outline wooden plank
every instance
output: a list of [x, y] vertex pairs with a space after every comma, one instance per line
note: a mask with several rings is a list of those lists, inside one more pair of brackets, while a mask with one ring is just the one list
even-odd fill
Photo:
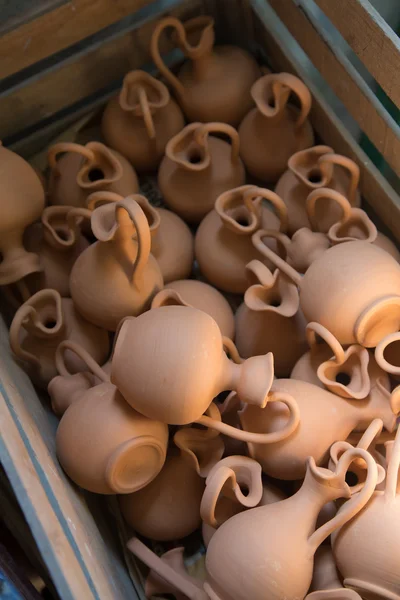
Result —
[[[53, 71], [47, 73], [36, 81], [19, 89], [8, 95], [0, 96], [0, 112], [2, 116], [0, 126], [0, 139], [4, 139], [48, 117], [113, 84], [117, 87], [124, 75], [132, 69], [140, 68], [151, 60], [149, 52], [149, 44], [155, 22], [148, 22], [136, 30], [105, 43], [99, 47]], [[202, 0], [190, 0], [168, 13], [180, 18], [185, 19], [202, 12]], [[173, 46], [165, 36], [161, 46], [163, 52], [168, 52]]]
[[336, 48], [334, 43], [320, 25], [310, 13], [306, 5], [297, 5], [291, 0], [270, 0], [269, 3], [293, 36], [303, 49], [337, 96], [343, 103], [351, 115], [395, 172], [400, 176], [400, 128], [388, 113], [344, 54]]
[[265, 0], [249, 0], [255, 12], [255, 38], [267, 54], [275, 70], [291, 72], [303, 79], [313, 95], [313, 103], [310, 118], [314, 128], [324, 142], [330, 145], [338, 152], [348, 156], [358, 164], [361, 172], [360, 187], [363, 196], [398, 240], [400, 240], [400, 197], [390, 185], [363, 151], [328, 104], [323, 94], [311, 79], [307, 68], [298, 56], [295, 48], [289, 49], [287, 32], [273, 10]]
[[367, 68], [371, 74], [395, 104], [400, 108], [400, 86], [399, 82], [400, 62], [400, 41], [398, 36], [368, 0], [315, 0], [316, 4], [321, 8]]
[[150, 3], [151, 0], [91, 0], [69, 0], [67, 3], [7, 33], [0, 38], [0, 79], [13, 74], [77, 42], [107, 26], [112, 24]]

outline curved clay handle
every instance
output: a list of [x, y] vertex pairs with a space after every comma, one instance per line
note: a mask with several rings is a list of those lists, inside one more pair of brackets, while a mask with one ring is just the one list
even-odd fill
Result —
[[367, 503], [374, 491], [378, 480], [378, 475], [377, 464], [371, 455], [365, 450], [356, 448], [352, 448], [345, 451], [338, 461], [335, 474], [343, 477], [343, 483], [345, 480], [345, 476], [350, 465], [356, 459], [360, 459], [364, 460], [367, 466], [367, 476], [363, 487], [359, 493], [354, 496], [344, 504], [343, 508], [331, 519], [312, 533], [308, 540], [311, 550], [315, 551], [320, 545], [332, 532], [341, 527], [357, 514]]
[[259, 230], [252, 235], [252, 242], [254, 246], [261, 254], [267, 258], [283, 273], [298, 286], [301, 286], [302, 279], [302, 275], [292, 267], [284, 260], [280, 257], [263, 242], [263, 237], [271, 237], [270, 230]]
[[181, 306], [190, 307], [193, 306], [185, 302], [180, 294], [176, 290], [166, 287], [158, 292], [154, 297], [151, 304], [151, 309], [159, 308], [166, 306]]
[[321, 337], [324, 341], [331, 349], [335, 358], [338, 363], [343, 363], [345, 360], [345, 353], [343, 348], [340, 343], [334, 335], [327, 329], [322, 325], [318, 323], [314, 322], [309, 322], [306, 327], [306, 338], [312, 352], [318, 345], [316, 337], [317, 336]]
[[235, 363], [237, 364], [241, 364], [246, 360], [242, 358], [239, 353], [236, 346], [232, 340], [228, 337], [226, 336], [222, 336], [222, 340], [224, 349], [227, 354], [229, 354], [230, 359]]
[[273, 402], [281, 402], [288, 407], [290, 415], [288, 422], [282, 430], [269, 433], [256, 433], [241, 430], [222, 422], [203, 415], [194, 422], [209, 428], [214, 429], [227, 436], [245, 442], [261, 444], [268, 444], [278, 442], [284, 440], [296, 430], [300, 422], [300, 412], [296, 401], [291, 395], [283, 392], [271, 392], [268, 397], [268, 403]]
[[99, 202], [103, 204], [107, 203], [120, 202], [125, 198], [123, 196], [114, 192], [108, 191], [95, 191], [89, 195], [86, 199], [86, 205], [88, 210], [92, 211], [96, 209]]
[[[49, 244], [60, 250], [66, 250], [72, 248], [78, 242], [79, 236], [78, 224], [75, 218], [73, 220], [70, 215], [71, 207], [67, 206], [47, 206], [42, 213], [41, 220], [45, 237]], [[65, 226], [61, 231], [67, 235], [61, 237], [59, 233], [60, 219]]]
[[87, 366], [90, 372], [104, 382], [109, 382], [110, 378], [107, 374], [84, 348], [78, 344], [69, 340], [63, 340], [58, 346], [55, 355], [55, 362], [57, 370], [61, 376], [70, 376], [72, 375], [68, 370], [65, 364], [64, 355], [67, 350], [71, 351], [79, 357]]
[[231, 160], [234, 164], [239, 161], [240, 138], [236, 129], [228, 124], [220, 122], [210, 122], [205, 124], [201, 124], [194, 132], [194, 138], [197, 143], [203, 146], [205, 145], [205, 138], [211, 133], [217, 133], [226, 135], [230, 139], [231, 145]]
[[306, 211], [313, 230], [318, 232], [318, 225], [316, 217], [315, 209], [317, 201], [322, 199], [331, 200], [338, 204], [343, 211], [343, 215], [340, 221], [342, 224], [350, 218], [352, 208], [348, 200], [340, 193], [330, 188], [323, 187], [313, 190], [308, 196], [306, 202]]
[[[260, 503], [263, 494], [262, 473], [261, 465], [256, 461], [248, 457], [242, 456], [229, 456], [217, 463], [206, 478], [206, 485], [201, 502], [200, 509], [200, 514], [203, 521], [207, 524], [214, 528], [218, 528], [222, 523], [218, 522], [215, 515], [216, 507], [221, 494], [235, 500], [241, 505], [247, 508], [252, 508], [256, 506]], [[241, 485], [246, 486], [248, 492], [246, 495], [242, 492]]]
[[264, 199], [271, 203], [276, 210], [280, 223], [279, 231], [284, 233], [287, 229], [288, 221], [288, 212], [286, 204], [283, 201], [280, 196], [271, 190], [259, 187], [254, 186], [254, 188], [245, 192], [244, 196], [245, 202], [247, 196], [254, 198], [255, 197], [259, 197]]
[[[266, 117], [270, 117], [274, 116], [286, 105], [289, 94], [288, 92], [284, 103], [280, 102], [278, 97], [273, 107], [268, 104], [265, 98], [265, 87], [270, 85], [274, 94], [274, 84], [280, 84], [286, 87], [298, 97], [301, 108], [295, 123], [295, 128], [301, 127], [307, 118], [311, 108], [312, 98], [310, 92], [303, 82], [298, 78], [291, 74], [282, 72], [283, 73], [273, 73], [265, 75], [255, 82], [251, 90], [252, 97], [261, 111]], [[278, 94], [281, 92], [277, 90]]]
[[59, 173], [57, 162], [57, 158], [58, 154], [62, 153], [71, 152], [79, 154], [86, 159], [91, 163], [95, 162], [95, 156], [93, 151], [85, 146], [76, 143], [68, 142], [61, 142], [55, 144], [49, 148], [47, 155], [48, 162], [51, 169], [58, 175]]
[[301, 110], [295, 124], [296, 128], [299, 128], [306, 120], [310, 111], [312, 102], [312, 97], [308, 88], [300, 79], [289, 73], [280, 73], [275, 76], [275, 79], [287, 86], [298, 98], [301, 106]]
[[320, 164], [327, 163], [340, 166], [344, 168], [349, 172], [350, 176], [349, 189], [348, 187], [347, 198], [352, 206], [355, 202], [355, 196], [357, 188], [359, 183], [360, 177], [360, 170], [358, 166], [354, 161], [347, 157], [339, 154], [333, 153], [329, 153], [320, 157], [319, 162]]
[[157, 24], [152, 34], [150, 45], [150, 51], [153, 61], [160, 72], [174, 89], [177, 94], [181, 97], [184, 95], [185, 89], [181, 82], [179, 80], [166, 65], [160, 54], [159, 47], [159, 39], [161, 34], [166, 28], [171, 27], [176, 30], [179, 40], [183, 46], [186, 42], [186, 31], [181, 21], [174, 17], [166, 17]]
[[[234, 189], [226, 191], [219, 195], [216, 200], [214, 206], [215, 210], [225, 226], [232, 231], [240, 235], [247, 235], [256, 231], [260, 225], [261, 221], [261, 197], [254, 192], [259, 188], [252, 185], [245, 185]], [[240, 210], [244, 208], [247, 212], [246, 216], [249, 223], [241, 224], [236, 219], [231, 216], [231, 211], [236, 209]]]
[[389, 345], [396, 342], [400, 342], [400, 331], [395, 333], [389, 334], [382, 339], [377, 345], [374, 352], [376, 362], [385, 372], [394, 375], [400, 375], [400, 366], [391, 364], [385, 357], [385, 351]]
[[116, 204], [116, 220], [124, 209], [128, 214], [136, 230], [137, 246], [137, 255], [132, 267], [132, 282], [137, 285], [137, 282], [140, 282], [148, 262], [151, 248], [151, 237], [148, 222], [145, 214], [139, 205], [135, 200], [135, 196], [131, 195]]

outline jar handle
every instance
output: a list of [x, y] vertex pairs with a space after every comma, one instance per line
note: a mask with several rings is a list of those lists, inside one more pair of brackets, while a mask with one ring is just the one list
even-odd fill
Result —
[[151, 112], [148, 99], [147, 94], [143, 86], [139, 86], [138, 91], [138, 97], [141, 109], [143, 114], [143, 118], [146, 130], [148, 135], [151, 140], [154, 140], [156, 136], [154, 121]]
[[315, 209], [317, 201], [322, 199], [331, 200], [338, 204], [343, 211], [343, 215], [340, 221], [342, 223], [348, 220], [351, 214], [352, 207], [346, 197], [344, 195], [330, 188], [323, 187], [311, 191], [306, 200], [306, 211], [313, 230], [318, 231], [318, 226]]
[[263, 237], [271, 237], [270, 230], [261, 230], [256, 231], [252, 236], [252, 242], [254, 246], [261, 254], [267, 258], [283, 273], [298, 286], [301, 286], [302, 279], [302, 275], [292, 267], [284, 260], [280, 257], [263, 242]]
[[201, 124], [194, 132], [194, 139], [200, 146], [205, 146], [205, 137], [212, 133], [217, 133], [226, 135], [230, 139], [231, 145], [231, 160], [233, 164], [240, 160], [239, 156], [240, 142], [239, 134], [237, 130], [229, 124], [220, 122], [208, 122], [210, 123]]
[[347, 194], [347, 198], [352, 206], [355, 204], [355, 197], [360, 178], [360, 170], [358, 166], [354, 161], [347, 157], [339, 154], [333, 153], [327, 153], [319, 158], [318, 163], [329, 163], [334, 165], [338, 165], [344, 168], [349, 172], [350, 176], [350, 180], [348, 189]]
[[210, 416], [203, 415], [194, 422], [209, 428], [214, 429], [227, 436], [245, 442], [260, 444], [268, 444], [278, 442], [284, 440], [296, 430], [300, 422], [300, 412], [296, 401], [291, 395], [283, 392], [271, 392], [268, 396], [267, 403], [276, 402], [281, 402], [287, 406], [289, 410], [290, 416], [286, 425], [279, 431], [268, 433], [259, 433], [244, 431], [222, 422], [209, 417]]
[[241, 364], [245, 361], [244, 360], [240, 355], [236, 346], [232, 339], [226, 336], [222, 336], [222, 339], [224, 350], [229, 356], [232, 361], [237, 364]]
[[312, 97], [308, 87], [297, 77], [289, 73], [277, 73], [276, 79], [285, 85], [298, 97], [301, 107], [300, 113], [296, 121], [295, 126], [297, 128], [301, 127], [306, 120], [311, 109]]
[[[312, 533], [308, 540], [310, 547], [314, 552], [331, 533], [345, 524], [352, 518], [365, 506], [372, 495], [377, 484], [378, 476], [377, 464], [371, 455], [367, 451], [357, 448], [352, 448], [347, 450], [340, 458], [335, 469], [335, 474], [343, 477], [344, 483], [346, 473], [349, 467], [354, 460], [359, 458], [365, 461], [367, 466], [367, 473], [364, 485], [360, 492], [355, 495], [345, 503], [344, 508], [331, 519]], [[346, 484], [348, 491], [350, 495], [350, 488]]]
[[316, 348], [317, 344], [316, 337], [317, 335], [323, 339], [326, 344], [330, 347], [337, 362], [342, 364], [345, 360], [345, 353], [343, 347], [337, 339], [327, 328], [320, 324], [315, 322], [309, 322], [306, 327], [306, 338], [312, 352]]
[[79, 154], [86, 159], [91, 163], [95, 163], [95, 156], [92, 150], [83, 145], [75, 143], [69, 142], [60, 142], [51, 146], [48, 151], [47, 155], [48, 163], [53, 172], [57, 175], [59, 175], [59, 171], [58, 167], [57, 158], [58, 154], [62, 153], [71, 152]]
[[271, 203], [276, 210], [280, 223], [279, 232], [283, 233], [286, 232], [288, 224], [288, 212], [286, 204], [283, 201], [280, 196], [273, 191], [265, 188], [254, 186], [253, 188], [245, 192], [244, 197], [246, 203], [246, 197], [259, 197], [264, 199]]
[[[151, 236], [148, 221], [143, 210], [135, 200], [135, 196], [131, 195], [116, 204], [116, 216], [117, 220], [124, 210], [127, 212], [136, 230], [137, 248], [137, 253], [136, 258], [132, 266], [132, 283], [137, 286], [140, 282], [143, 276], [144, 271], [148, 263], [151, 247]], [[129, 239], [130, 243], [132, 243], [132, 238]]]
[[71, 351], [79, 357], [87, 366], [90, 372], [104, 382], [110, 382], [110, 378], [107, 374], [98, 364], [88, 352], [80, 345], [70, 340], [64, 340], [57, 347], [55, 355], [55, 363], [58, 373], [64, 377], [73, 375], [68, 370], [65, 363], [64, 357], [66, 350]]
[[[77, 243], [78, 239], [77, 223], [75, 218], [70, 217], [71, 206], [49, 206], [44, 209], [41, 218], [41, 220], [44, 232], [44, 236], [48, 243], [59, 250], [65, 250], [72, 247]], [[60, 217], [65, 228], [61, 231], [66, 234], [65, 238], [60, 236], [57, 226], [57, 220], [60, 225]]]
[[103, 191], [96, 191], [91, 193], [86, 199], [86, 203], [87, 209], [91, 211], [95, 210], [100, 202], [103, 204], [107, 203], [120, 202], [125, 198], [121, 195], [111, 191]]
[[179, 20], [174, 17], [166, 17], [157, 24], [152, 34], [150, 45], [150, 51], [153, 61], [160, 72], [174, 89], [177, 94], [182, 98], [185, 92], [185, 88], [176, 76], [171, 71], [167, 66], [160, 55], [159, 44], [159, 39], [161, 34], [167, 27], [171, 27], [175, 29], [179, 39], [182, 44], [185, 44], [186, 40], [186, 34], [184, 26]]

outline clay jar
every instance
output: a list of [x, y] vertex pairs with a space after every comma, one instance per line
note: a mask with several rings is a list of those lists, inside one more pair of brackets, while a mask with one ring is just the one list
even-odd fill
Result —
[[174, 282], [170, 282], [166, 288], [158, 293], [154, 298], [152, 304], [152, 308], [176, 304], [193, 307], [203, 311], [211, 316], [219, 326], [222, 336], [225, 336], [233, 340], [235, 333], [235, 323], [233, 313], [231, 308], [224, 296], [211, 286], [203, 282], [195, 280], [181, 280]]
[[277, 270], [272, 274], [260, 261], [252, 261], [247, 266], [250, 281], [254, 282], [246, 291], [243, 302], [235, 315], [236, 329], [236, 343], [240, 355], [245, 358], [271, 351], [274, 356], [274, 372], [277, 377], [289, 376], [294, 365], [304, 352], [306, 347], [305, 328], [306, 324], [304, 318], [299, 310], [299, 297], [297, 287], [284, 275]]
[[[79, 231], [71, 232], [68, 220], [69, 207], [59, 206], [52, 206], [44, 209], [41, 218], [41, 223], [35, 223], [26, 230], [24, 240], [26, 248], [39, 255], [42, 271], [34, 277], [33, 287], [37, 289], [51, 288], [57, 290], [62, 297], [70, 297], [69, 279], [72, 268], [78, 256], [89, 246], [89, 242]], [[26, 282], [29, 288], [30, 283]]]
[[[233, 598], [237, 600], [275, 600], [304, 598], [312, 580], [314, 552], [329, 535], [347, 522], [365, 506], [373, 493], [377, 480], [376, 465], [370, 454], [362, 450], [353, 449], [347, 451], [341, 458], [334, 473], [316, 466], [312, 457], [307, 462], [307, 470], [304, 482], [297, 493], [283, 501], [245, 511], [231, 518], [218, 529], [211, 540], [207, 550], [206, 559], [207, 578], [203, 588], [214, 600], [227, 600]], [[345, 478], [348, 467], [357, 457], [365, 460], [368, 466], [368, 475], [362, 491], [344, 504], [342, 512], [316, 530], [315, 525], [319, 511], [328, 502], [341, 497], [349, 498], [350, 494]], [[243, 577], [242, 565], [246, 564], [246, 577]]]
[[[51, 170], [48, 189], [50, 204], [87, 208], [87, 196], [96, 190], [111, 191], [126, 196], [140, 191], [136, 174], [129, 162], [122, 155], [99, 142], [89, 142], [84, 146], [79, 144], [59, 142], [48, 149], [48, 162]], [[57, 158], [59, 154], [64, 154], [58, 161]]]
[[[154, 30], [151, 42], [151, 54], [154, 62], [162, 75], [173, 89], [188, 120], [205, 122], [220, 121], [236, 126], [252, 106], [250, 88], [260, 74], [260, 70], [256, 62], [249, 53], [236, 46], [214, 46], [214, 20], [208, 16], [201, 16], [189, 20], [183, 24], [175, 17], [167, 17], [160, 21]], [[159, 39], [162, 32], [169, 27], [174, 29], [174, 42], [189, 60], [184, 63], [177, 77], [170, 71], [160, 56]]]
[[306, 596], [306, 600], [362, 600], [360, 596], [353, 590], [347, 589], [343, 587], [330, 546], [328, 545], [322, 545], [316, 550], [315, 557], [312, 582], [310, 588], [310, 593]]
[[342, 345], [357, 343], [366, 347], [375, 347], [385, 336], [398, 330], [400, 323], [400, 266], [394, 258], [380, 248], [364, 241], [354, 241], [341, 243], [329, 249], [314, 261], [303, 276], [299, 274], [262, 242], [264, 232], [260, 230], [251, 236], [256, 248], [300, 287], [300, 307], [307, 321], [313, 321], [322, 325], [332, 333]]
[[[62, 417], [56, 433], [56, 449], [58, 458], [64, 470], [75, 483], [85, 489], [100, 494], [131, 493], [149, 484], [159, 473], [165, 461], [168, 439], [168, 429], [165, 424], [148, 419], [131, 408], [95, 362], [76, 344], [64, 342], [57, 348], [57, 364], [62, 375], [68, 376], [68, 371], [61, 360], [61, 354], [66, 351], [76, 353], [97, 376], [101, 378], [102, 383], [84, 391], [72, 401]], [[51, 394], [52, 381], [49, 388]]]
[[[398, 480], [400, 457], [400, 436], [398, 431], [395, 441], [385, 443], [388, 464], [384, 491], [375, 491], [365, 508], [360, 514], [356, 516], [353, 524], [344, 526], [333, 536], [332, 543], [333, 553], [340, 571], [344, 579], [344, 585], [356, 591], [364, 598], [373, 598], [394, 599], [400, 595], [399, 568], [400, 570], [399, 555], [396, 549], [400, 533], [400, 498]], [[339, 510], [339, 516], [345, 510], [345, 506]]]
[[[35, 384], [46, 387], [50, 380], [58, 374], [55, 363], [55, 350], [62, 340], [72, 340], [78, 343], [98, 362], [102, 363], [106, 360], [109, 350], [109, 341], [107, 332], [95, 326], [81, 317], [75, 308], [71, 299], [61, 297], [57, 291], [50, 289], [38, 291], [18, 309], [10, 326], [10, 345], [13, 352], [22, 362]], [[66, 360], [69, 369], [74, 373], [86, 370], [84, 362], [74, 355], [67, 353]]]
[[[327, 146], [319, 145], [294, 153], [288, 160], [287, 169], [282, 175], [276, 185], [275, 190], [285, 203], [288, 209], [288, 230], [291, 235], [303, 227], [311, 228], [311, 224], [307, 213], [306, 200], [311, 191], [324, 187], [332, 188], [345, 196], [348, 200], [351, 206], [359, 207], [361, 199], [358, 189], [359, 177], [359, 167], [350, 158], [334, 153], [333, 149]], [[341, 213], [340, 208], [336, 206], [334, 202], [329, 202], [317, 208], [317, 215], [320, 231], [326, 232], [331, 225], [340, 219]]]
[[[215, 208], [204, 218], [197, 231], [195, 239], [195, 255], [202, 273], [211, 283], [225, 292], [243, 294], [249, 285], [247, 277], [246, 266], [253, 259], [263, 259], [254, 246], [251, 235], [261, 227], [285, 231], [287, 219], [287, 211], [283, 202], [274, 192], [252, 185], [246, 185], [228, 191], [220, 195], [215, 202]], [[268, 201], [276, 211], [277, 215], [262, 204], [263, 199]], [[271, 247], [280, 249], [273, 240]]]
[[[275, 183], [286, 169], [289, 158], [296, 152], [313, 145], [314, 137], [311, 126], [307, 118], [311, 107], [311, 95], [308, 89], [300, 79], [288, 73], [265, 74], [252, 86], [251, 93], [256, 106], [244, 118], [239, 128], [239, 132], [241, 149], [240, 154], [249, 174], [264, 182]], [[291, 92], [295, 94], [299, 101], [301, 106], [300, 110], [288, 103]]]
[[0, 252], [1, 256], [0, 269], [0, 285], [6, 285], [17, 281], [31, 273], [40, 271], [40, 265], [38, 255], [25, 251], [22, 240], [25, 228], [39, 218], [45, 205], [45, 192], [40, 179], [32, 167], [21, 157], [15, 153], [3, 147], [0, 142], [0, 185], [1, 199]]
[[[259, 461], [265, 473], [273, 477], [286, 480], [294, 480], [304, 477], [307, 457], [312, 456], [318, 465], [323, 465], [328, 459], [328, 450], [334, 442], [346, 439], [355, 428], [365, 430], [374, 418], [381, 418], [387, 431], [394, 431], [396, 424], [396, 415], [400, 412], [399, 397], [395, 394], [391, 394], [378, 382], [376, 389], [373, 389], [367, 398], [360, 400], [346, 399], [306, 382], [292, 379], [280, 379], [273, 382], [272, 391], [288, 393], [296, 400], [300, 414], [300, 423], [291, 436], [276, 444], [261, 445], [248, 443], [250, 456]], [[246, 431], [270, 433], [280, 429], [287, 418], [286, 408], [278, 403], [268, 403], [264, 409], [255, 406], [245, 405], [240, 414], [242, 427]]]
[[[87, 248], [77, 259], [72, 270], [70, 281], [71, 296], [78, 311], [91, 322], [110, 331], [115, 331], [121, 319], [129, 315], [136, 315], [149, 308], [152, 298], [163, 286], [162, 274], [156, 260], [150, 253], [151, 240], [148, 222], [144, 213], [136, 201], [133, 195], [121, 201], [102, 205], [92, 212], [91, 219], [92, 230], [98, 241]], [[75, 214], [79, 215], [83, 212], [87, 213], [86, 209], [70, 209]], [[136, 230], [137, 241], [132, 238]]]
[[[191, 223], [198, 223], [207, 213], [211, 211], [218, 196], [224, 192], [245, 183], [245, 173], [243, 164], [239, 157], [239, 137], [237, 131], [232, 127], [223, 123], [191, 123], [167, 143], [165, 156], [161, 163], [158, 174], [158, 184], [167, 206], [187, 221]], [[208, 134], [221, 133], [227, 135], [231, 142], [231, 147], [226, 141]]]
[[[146, 215], [151, 235], [151, 252], [159, 265], [165, 284], [176, 279], [183, 279], [191, 274], [194, 255], [194, 240], [190, 229], [182, 219], [167, 209], [153, 207], [144, 196], [138, 194], [133, 197]], [[94, 192], [88, 199], [89, 210], [95, 208], [98, 203], [111, 202], [117, 202], [123, 200], [122, 196], [109, 192]], [[133, 235], [136, 239], [136, 231]]]
[[127, 74], [124, 78], [121, 92], [108, 102], [102, 117], [102, 133], [107, 144], [130, 161], [137, 172], [147, 172], [156, 170], [163, 156], [167, 142], [184, 127], [184, 118], [181, 110], [177, 104], [170, 96], [168, 88], [160, 81], [143, 71], [135, 70]]

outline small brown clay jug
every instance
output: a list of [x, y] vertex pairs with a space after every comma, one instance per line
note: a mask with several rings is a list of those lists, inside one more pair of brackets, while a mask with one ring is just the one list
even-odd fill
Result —
[[300, 289], [300, 307], [307, 321], [314, 321], [322, 325], [332, 333], [342, 345], [357, 343], [366, 347], [374, 347], [387, 335], [400, 329], [400, 266], [394, 258], [380, 248], [364, 241], [354, 241], [341, 243], [329, 249], [314, 261], [303, 277], [263, 243], [264, 232], [260, 230], [252, 235], [254, 246], [278, 268], [296, 283]]
[[305, 325], [305, 320], [299, 309], [299, 297], [297, 286], [278, 270], [272, 275], [268, 268], [259, 261], [254, 260], [247, 265], [249, 280], [254, 282], [246, 291], [244, 301], [238, 309], [235, 316], [236, 330], [236, 344], [240, 355], [246, 358], [272, 351], [274, 358], [274, 372], [276, 377], [288, 377], [297, 360], [304, 354], [306, 348]]
[[101, 127], [104, 138], [107, 144], [126, 158], [138, 172], [150, 172], [156, 170], [163, 156], [167, 142], [184, 127], [184, 118], [181, 110], [177, 104], [170, 96], [168, 88], [160, 81], [144, 71], [136, 70], [127, 74], [124, 78], [121, 92], [109, 101], [103, 114]]
[[[317, 466], [312, 458], [308, 459], [305, 480], [297, 493], [282, 501], [245, 511], [231, 518], [218, 529], [211, 540], [207, 550], [206, 559], [207, 578], [203, 588], [212, 600], [266, 600], [299, 599], [305, 596], [312, 580], [314, 552], [330, 534], [346, 523], [362, 510], [374, 492], [377, 476], [376, 463], [365, 450], [353, 449], [347, 451], [340, 459], [335, 473]], [[315, 525], [319, 511], [327, 502], [342, 497], [349, 498], [350, 492], [345, 478], [348, 467], [356, 458], [367, 462], [368, 474], [363, 490], [344, 504], [342, 512], [316, 530]], [[243, 565], [246, 565], [246, 576], [243, 578]]]
[[[209, 212], [213, 209], [217, 197], [224, 192], [245, 183], [245, 173], [242, 161], [239, 156], [239, 137], [237, 131], [229, 125], [215, 122], [206, 124], [198, 123], [191, 123], [167, 143], [165, 156], [161, 163], [158, 173], [158, 184], [167, 206], [188, 222], [197, 223]], [[212, 133], [224, 134], [231, 140], [231, 145], [218, 137], [209, 134]]]
[[[99, 363], [105, 362], [109, 352], [109, 340], [107, 332], [87, 321], [79, 314], [70, 298], [62, 298], [57, 291], [50, 289], [38, 291], [18, 309], [10, 326], [10, 345], [13, 352], [22, 363], [36, 385], [46, 386], [57, 373], [55, 362], [55, 352], [58, 345], [64, 340], [71, 340], [79, 344]], [[69, 369], [74, 373], [86, 370], [85, 365], [79, 357], [67, 353], [66, 360]]]
[[148, 419], [130, 407], [114, 385], [109, 382], [109, 377], [79, 345], [67, 341], [61, 343], [57, 350], [57, 361], [61, 374], [68, 376], [69, 372], [63, 360], [63, 352], [75, 353], [103, 382], [86, 390], [71, 403], [62, 417], [56, 433], [56, 449], [58, 458], [64, 470], [76, 484], [89, 491], [101, 494], [129, 494], [146, 486], [158, 475], [165, 461], [168, 439], [168, 429], [165, 424]]
[[[307, 118], [311, 107], [311, 95], [308, 89], [300, 79], [288, 73], [275, 73], [265, 75], [253, 84], [251, 92], [256, 108], [251, 109], [242, 122], [239, 128], [240, 143], [241, 147], [240, 153], [248, 173], [261, 181], [272, 183], [276, 182], [286, 169], [289, 158], [296, 152], [313, 145], [314, 137], [311, 126]], [[300, 110], [288, 102], [291, 93], [295, 94], [300, 103]]]
[[[297, 427], [298, 415], [297, 406], [288, 395], [269, 396], [269, 392], [273, 379], [272, 354], [250, 358], [241, 364], [236, 364], [225, 355], [224, 346], [231, 352], [238, 353], [230, 338], [222, 338], [218, 325], [209, 315], [202, 311], [188, 306], [162, 306], [134, 318], [126, 318], [120, 325], [113, 353], [111, 379], [132, 406], [147, 416], [170, 424], [181, 425], [196, 422], [241, 440], [253, 439], [262, 443], [270, 443], [275, 438], [268, 436], [255, 436], [250, 432], [245, 432], [221, 422], [219, 410], [212, 401], [222, 390], [235, 389], [243, 401], [263, 406], [268, 402], [281, 401], [289, 407], [290, 417], [284, 428], [277, 435], [281, 440]], [[209, 408], [218, 414], [218, 419], [202, 414]]]
[[[133, 197], [145, 214], [150, 229], [151, 239], [151, 252], [158, 264], [162, 273], [165, 284], [178, 279], [184, 279], [190, 275], [194, 257], [194, 238], [189, 228], [181, 218], [169, 210], [152, 206], [145, 196], [137, 194]], [[88, 208], [92, 210], [101, 203], [110, 202], [117, 202], [123, 200], [122, 196], [109, 192], [95, 192], [88, 197]], [[135, 232], [133, 237], [137, 237]]]
[[333, 556], [332, 551], [329, 545], [324, 544], [319, 547], [315, 553], [313, 574], [312, 581], [309, 592], [305, 600], [362, 600], [358, 593], [353, 590], [344, 588]]
[[[290, 379], [280, 379], [274, 381], [271, 389], [279, 393], [283, 392], [295, 398], [300, 414], [300, 423], [292, 435], [279, 443], [262, 445], [248, 443], [250, 456], [259, 461], [265, 473], [273, 477], [286, 480], [294, 480], [304, 477], [307, 457], [312, 456], [318, 465], [326, 464], [329, 457], [329, 449], [334, 442], [344, 440], [357, 428], [365, 430], [374, 418], [381, 418], [387, 431], [393, 431], [396, 426], [396, 416], [400, 411], [400, 399], [398, 395], [388, 391], [378, 382], [367, 398], [360, 400], [346, 399], [306, 382]], [[268, 404], [263, 409], [255, 406], [245, 405], [240, 414], [242, 426], [245, 431], [270, 433], [281, 428], [287, 419], [287, 409], [278, 403]]]
[[[173, 17], [166, 17], [155, 26], [151, 41], [151, 53], [153, 60], [160, 72], [172, 88], [188, 120], [207, 122], [218, 121], [228, 123], [234, 126], [238, 125], [252, 105], [250, 88], [260, 74], [260, 70], [254, 58], [241, 48], [234, 46], [214, 46], [214, 19], [205, 15], [188, 20], [184, 23]], [[167, 28], [174, 28], [174, 42], [189, 60], [184, 63], [177, 77], [170, 71], [160, 55], [159, 46], [160, 35]]]
[[[90, 142], [85, 145], [64, 142], [60, 142], [50, 147], [48, 151], [48, 162], [51, 170], [48, 189], [50, 204], [87, 208], [87, 198], [93, 191], [111, 191], [126, 196], [140, 191], [136, 174], [129, 162], [120, 154], [99, 142]], [[62, 158], [57, 158], [59, 154], [63, 154]]]
[[[126, 316], [139, 314], [150, 307], [152, 298], [163, 286], [163, 278], [157, 262], [150, 252], [151, 241], [149, 225], [145, 215], [133, 195], [121, 201], [102, 205], [95, 209], [91, 215], [92, 230], [98, 241], [87, 248], [77, 259], [72, 269], [70, 281], [71, 296], [78, 311], [91, 322], [110, 331], [115, 331], [120, 321]], [[87, 209], [71, 209], [71, 215], [87, 214]], [[133, 239], [135, 232], [137, 239]]]
[[[249, 285], [247, 277], [246, 265], [254, 259], [264, 260], [252, 242], [252, 234], [261, 227], [285, 231], [287, 219], [287, 210], [281, 199], [272, 191], [252, 185], [245, 185], [225, 192], [218, 197], [215, 203], [215, 207], [202, 221], [197, 231], [195, 239], [195, 255], [202, 273], [212, 284], [225, 292], [243, 294]], [[276, 210], [277, 214], [262, 205], [264, 199]], [[280, 250], [280, 246], [273, 241], [271, 248]]]
[[[327, 146], [317, 145], [294, 153], [288, 160], [288, 167], [276, 184], [275, 191], [283, 200], [287, 206], [289, 215], [288, 224], [289, 235], [304, 227], [311, 228], [311, 224], [307, 213], [306, 200], [311, 191], [324, 187], [332, 188], [345, 196], [348, 200], [351, 206], [360, 207], [360, 195], [358, 189], [359, 178], [360, 174], [358, 165], [348, 158], [334, 153], [333, 149]], [[334, 202], [329, 202], [317, 209], [318, 221], [321, 227], [321, 231], [326, 232], [330, 226], [340, 218], [341, 214], [340, 207], [336, 207]]]
[[[395, 441], [385, 443], [387, 458], [386, 484], [384, 491], [375, 491], [365, 508], [360, 514], [356, 516], [352, 523], [344, 526], [336, 532], [332, 539], [332, 547], [337, 566], [344, 579], [344, 585], [358, 592], [364, 599], [382, 599], [393, 600], [400, 597], [400, 583], [399, 579], [400, 561], [397, 547], [400, 534], [400, 487], [398, 481], [400, 458], [400, 434], [398, 429]], [[339, 517], [347, 509], [345, 504], [339, 511]], [[355, 499], [363, 492], [354, 495]]]
[[215, 320], [219, 327], [222, 335], [227, 337], [233, 340], [235, 333], [235, 324], [233, 312], [228, 302], [223, 295], [211, 286], [203, 282], [195, 280], [179, 280], [181, 281], [172, 282], [155, 296], [152, 303], [152, 308], [177, 304], [185, 306], [191, 306], [203, 311], [208, 314]]
[[0, 209], [1, 216], [0, 233], [0, 286], [6, 285], [15, 282], [32, 273], [40, 271], [40, 265], [39, 258], [36, 254], [26, 251], [23, 245], [23, 236], [25, 228], [39, 218], [45, 205], [45, 192], [40, 179], [32, 167], [22, 157], [2, 146], [0, 141], [0, 190], [1, 194]]

